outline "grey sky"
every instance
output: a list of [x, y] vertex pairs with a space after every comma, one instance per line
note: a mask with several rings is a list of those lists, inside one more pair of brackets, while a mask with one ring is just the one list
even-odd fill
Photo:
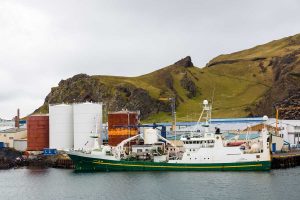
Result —
[[27, 115], [42, 104], [45, 97], [53, 86], [56, 86], [61, 79], [65, 79], [78, 73], [115, 75], [134, 76], [150, 72], [173, 63], [183, 57], [190, 55], [195, 65], [200, 67], [205, 65], [212, 58], [220, 54], [229, 53], [248, 48], [276, 39], [300, 33], [300, 0], [269, 1], [257, 0], [221, 0], [193, 1], [161, 0], [157, 1], [135, 0], [130, 1], [122, 0], [117, 1], [109, 0], [105, 1], [47, 0], [32, 0], [6, 1], [0, 0], [0, 118], [12, 118], [15, 114], [17, 107], [21, 108], [22, 116]]

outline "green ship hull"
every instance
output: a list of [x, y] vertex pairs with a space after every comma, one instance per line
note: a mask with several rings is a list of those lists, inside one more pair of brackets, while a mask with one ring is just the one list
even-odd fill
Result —
[[86, 157], [77, 155], [69, 154], [69, 156], [73, 161], [75, 165], [75, 171], [79, 172], [106, 171], [104, 172], [113, 171], [266, 171], [270, 170], [271, 166], [271, 162], [269, 161], [248, 162], [226, 163], [189, 164], [175, 163], [169, 163], [163, 162], [159, 163], [143, 161], [127, 161], [123, 160], [119, 161], [107, 160], [95, 158]]

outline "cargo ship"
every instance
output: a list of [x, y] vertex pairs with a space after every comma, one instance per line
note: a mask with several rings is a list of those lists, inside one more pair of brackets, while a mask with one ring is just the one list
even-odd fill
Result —
[[[267, 129], [264, 127], [260, 133], [260, 138], [257, 140], [238, 145], [227, 145], [228, 141], [225, 140], [220, 130], [210, 130], [211, 105], [209, 105], [207, 100], [204, 100], [202, 113], [199, 118], [198, 123], [206, 129], [202, 132], [190, 131], [180, 136], [181, 147], [175, 142], [170, 141], [160, 135], [157, 129], [145, 129], [143, 134], [139, 134], [124, 140], [116, 146], [104, 145], [99, 145], [97, 137], [93, 136], [95, 140], [94, 150], [86, 151], [71, 150], [66, 152], [73, 161], [75, 165], [75, 171], [168, 171], [268, 171], [271, 167], [271, 162], [269, 142], [269, 134]], [[201, 122], [202, 116], [204, 116], [206, 122]]]

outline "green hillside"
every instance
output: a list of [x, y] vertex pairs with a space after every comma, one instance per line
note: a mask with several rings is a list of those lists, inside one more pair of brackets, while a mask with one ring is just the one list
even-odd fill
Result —
[[300, 67], [299, 63], [300, 45], [300, 35], [295, 35], [252, 48], [247, 50], [225, 55], [221, 55], [211, 60], [206, 66], [201, 68], [193, 66], [189, 56], [169, 66], [145, 75], [133, 77], [99, 76], [101, 75], [89, 76], [82, 74], [60, 82], [58, 87], [53, 88], [46, 98], [43, 106], [39, 108], [36, 112], [47, 112], [47, 107], [49, 103], [93, 101], [100, 101], [106, 103], [108, 110], [112, 111], [121, 109], [140, 110], [144, 121], [151, 122], [171, 121], [170, 103], [158, 101], [159, 97], [176, 97], [176, 108], [178, 121], [196, 121], [201, 110], [201, 103], [204, 99], [213, 100], [213, 117], [245, 117], [251, 115], [261, 115], [265, 114], [272, 115], [274, 109], [274, 105], [279, 103], [291, 95], [291, 91], [298, 92], [299, 88]]

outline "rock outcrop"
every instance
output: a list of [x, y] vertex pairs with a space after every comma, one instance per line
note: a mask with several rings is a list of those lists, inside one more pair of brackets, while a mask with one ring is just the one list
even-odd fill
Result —
[[174, 63], [174, 65], [186, 67], [186, 68], [189, 67], [193, 67], [194, 65], [193, 64], [190, 56], [188, 56]]
[[181, 80], [180, 82], [182, 87], [187, 91], [187, 94], [186, 94], [188, 98], [192, 98], [196, 96], [197, 92], [197, 88], [196, 85], [190, 77], [189, 78], [186, 72], [185, 74]]

